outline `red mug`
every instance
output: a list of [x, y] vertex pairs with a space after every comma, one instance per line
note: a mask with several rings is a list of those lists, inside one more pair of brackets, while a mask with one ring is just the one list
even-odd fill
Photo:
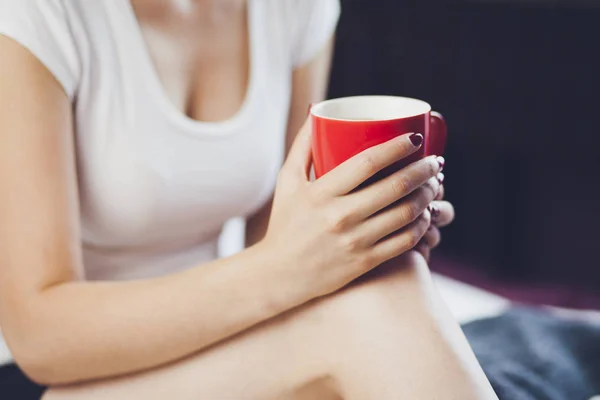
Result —
[[384, 177], [423, 157], [431, 155], [442, 155], [447, 141], [447, 126], [441, 114], [432, 111], [431, 106], [423, 101], [410, 98], [390, 96], [357, 96], [329, 100], [312, 105], [310, 110], [312, 126], [312, 147], [315, 175], [317, 179], [350, 158], [371, 147], [385, 142], [395, 137], [408, 133], [421, 133], [424, 137], [424, 144], [417, 152], [380, 172], [367, 182], [367, 184]]

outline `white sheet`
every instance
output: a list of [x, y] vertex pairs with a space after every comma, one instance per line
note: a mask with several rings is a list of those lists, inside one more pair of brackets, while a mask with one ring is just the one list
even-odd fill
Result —
[[510, 301], [504, 298], [467, 284], [436, 274], [434, 274], [434, 280], [442, 297], [448, 306], [451, 312], [460, 324], [464, 324], [478, 319], [496, 316], [502, 314], [510, 305]]

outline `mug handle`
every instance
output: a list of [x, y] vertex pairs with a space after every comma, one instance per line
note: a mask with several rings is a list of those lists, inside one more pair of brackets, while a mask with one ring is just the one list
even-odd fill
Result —
[[446, 146], [447, 138], [447, 125], [443, 116], [439, 112], [432, 111], [430, 118], [430, 137], [427, 146], [427, 155], [436, 155], [440, 156], [443, 155]]

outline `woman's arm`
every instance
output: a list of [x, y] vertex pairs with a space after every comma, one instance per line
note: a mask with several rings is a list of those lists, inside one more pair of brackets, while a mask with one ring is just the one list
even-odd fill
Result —
[[382, 169], [415, 152], [419, 147], [406, 135], [374, 147], [349, 160], [317, 182], [309, 182], [306, 170], [310, 151], [309, 128], [301, 130], [279, 177], [271, 220], [265, 239], [237, 255], [166, 277], [129, 282], [83, 282], [78, 203], [71, 105], [63, 90], [50, 73], [33, 55], [10, 39], [0, 36], [0, 248], [0, 326], [17, 363], [36, 381], [53, 385], [125, 374], [158, 366], [191, 354], [310, 300], [333, 292], [378, 265], [411, 249], [425, 232], [429, 219], [420, 216], [440, 188], [436, 177], [441, 163], [433, 157], [428, 157], [356, 194], [354, 189]]
[[[292, 80], [292, 95], [288, 120], [285, 154], [287, 155], [295, 138], [306, 118], [310, 104], [319, 102], [325, 99], [329, 80], [331, 63], [334, 47], [334, 38], [331, 38], [324, 48], [316, 55], [314, 59], [294, 70]], [[250, 246], [260, 241], [265, 235], [267, 228], [272, 205], [272, 198], [255, 214], [246, 221], [246, 246]]]
[[114, 283], [90, 283], [81, 281], [82, 273], [76, 176], [74, 161], [72, 114], [71, 106], [61, 87], [34, 56], [11, 40], [0, 36], [0, 210], [0, 317], [3, 333], [17, 362], [35, 380], [49, 385], [127, 373], [151, 367], [177, 359], [283, 311], [291, 305], [276, 304], [271, 295], [277, 294], [277, 287], [268, 282], [276, 282], [266, 266], [270, 263], [253, 250], [172, 276], [132, 282]]

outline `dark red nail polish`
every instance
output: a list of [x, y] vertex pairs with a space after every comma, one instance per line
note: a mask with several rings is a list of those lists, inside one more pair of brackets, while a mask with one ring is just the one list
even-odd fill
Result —
[[438, 156], [437, 159], [436, 159], [440, 167], [440, 170], [444, 170], [443, 169], [445, 165], [445, 161], [444, 157], [440, 156]]
[[423, 135], [422, 135], [418, 133], [413, 133], [409, 138], [414, 146], [417, 147], [421, 146], [423, 142]]
[[440, 210], [435, 206], [431, 206], [431, 214], [432, 218], [437, 218], [440, 214]]
[[445, 176], [442, 172], [438, 173], [436, 177], [438, 181], [441, 184], [439, 185], [443, 184], [444, 180], [445, 180]]

